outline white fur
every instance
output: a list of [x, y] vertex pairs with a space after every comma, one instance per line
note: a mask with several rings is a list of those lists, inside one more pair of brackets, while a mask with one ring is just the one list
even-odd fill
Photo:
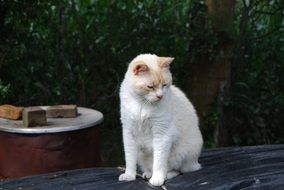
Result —
[[[131, 68], [131, 63], [139, 60], [144, 62], [152, 69], [159, 69], [157, 66], [157, 55], [145, 54], [137, 57], [131, 62], [129, 68], [121, 85], [120, 93], [121, 109], [121, 119], [123, 127], [123, 136], [126, 165], [126, 169], [125, 173], [120, 175], [119, 180], [126, 180], [128, 181], [136, 179], [136, 165], [138, 164], [143, 172], [143, 177], [150, 178], [149, 182], [155, 186], [161, 186], [167, 178], [171, 178], [176, 176], [181, 172], [195, 171], [201, 168], [198, 159], [202, 148], [203, 142], [202, 136], [198, 126], [198, 118], [193, 106], [182, 91], [173, 85], [171, 85], [171, 75], [169, 71], [165, 71], [165, 76], [170, 82], [169, 87], [159, 87], [159, 93], [162, 91], [163, 98], [158, 102], [155, 98], [148, 94], [140, 94], [134, 89], [133, 74]], [[152, 78], [148, 76], [141, 76], [147, 78], [146, 82]]]

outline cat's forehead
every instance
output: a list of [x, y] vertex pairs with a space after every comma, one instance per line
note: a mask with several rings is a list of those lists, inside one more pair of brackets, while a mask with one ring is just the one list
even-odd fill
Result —
[[151, 72], [150, 70], [151, 78], [151, 82], [155, 85], [162, 84], [170, 82], [170, 76], [169, 78], [168, 74], [165, 73], [160, 70], [156, 71], [157, 70], [152, 70]]
[[152, 77], [151, 75], [152, 80], [151, 80], [154, 85], [163, 84], [169, 81], [167, 80], [166, 79], [165, 75], [164, 77], [162, 73], [152, 73]]
[[158, 69], [158, 56], [157, 56], [154, 54], [143, 54], [141, 55], [140, 55], [133, 59], [132, 63], [133, 61], [133, 63], [138, 62], [142, 62], [146, 64], [149, 68], [154, 69]]

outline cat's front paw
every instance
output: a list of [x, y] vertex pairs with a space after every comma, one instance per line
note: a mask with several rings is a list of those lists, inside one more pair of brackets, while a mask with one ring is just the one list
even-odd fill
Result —
[[165, 180], [165, 178], [162, 174], [158, 173], [159, 174], [153, 174], [153, 175], [149, 181], [151, 185], [152, 184], [154, 186], [160, 186], [164, 184]]
[[119, 181], [131, 181], [136, 179], [136, 175], [134, 174], [130, 174], [124, 173], [119, 176]]

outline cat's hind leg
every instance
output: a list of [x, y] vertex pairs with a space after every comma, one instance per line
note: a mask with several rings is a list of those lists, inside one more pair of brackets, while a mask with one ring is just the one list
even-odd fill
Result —
[[139, 154], [138, 163], [143, 173], [142, 176], [144, 179], [148, 179], [151, 178], [152, 174], [153, 157], [152, 156], [150, 153], [146, 153], [144, 152]]
[[202, 138], [198, 139], [194, 139], [196, 140], [193, 142], [191, 142], [191, 146], [188, 147], [188, 153], [185, 157], [184, 159], [181, 167], [180, 170], [182, 173], [191, 172], [201, 169], [201, 166], [198, 161], [199, 155], [200, 155], [203, 143], [203, 142]]
[[145, 179], [150, 179], [152, 175], [152, 172], [150, 171], [145, 171], [144, 173], [143, 171], [142, 177]]
[[172, 171], [168, 171], [166, 178], [169, 179], [173, 178], [181, 174], [180, 173], [180, 172], [173, 170]]
[[182, 166], [180, 170], [183, 173], [196, 171], [200, 169], [201, 169], [201, 165], [198, 163], [198, 159], [195, 158], [195, 159], [190, 158], [186, 160], [185, 161]]

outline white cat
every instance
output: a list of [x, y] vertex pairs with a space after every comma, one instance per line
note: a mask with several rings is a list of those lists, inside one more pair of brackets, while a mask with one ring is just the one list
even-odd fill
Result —
[[195, 171], [201, 168], [198, 160], [203, 144], [202, 136], [198, 126], [198, 118], [194, 108], [181, 90], [172, 85], [172, 77], [169, 69], [169, 65], [174, 59], [169, 57], [161, 57], [151, 54], [143, 54], [136, 57], [130, 64], [120, 88], [121, 114], [121, 119], [123, 127], [123, 137], [126, 165], [126, 172], [118, 177], [120, 181], [128, 181], [136, 179], [136, 168], [137, 164], [142, 168], [144, 178], [150, 178], [149, 182], [155, 186], [161, 186], [165, 180], [176, 176], [181, 172]]

